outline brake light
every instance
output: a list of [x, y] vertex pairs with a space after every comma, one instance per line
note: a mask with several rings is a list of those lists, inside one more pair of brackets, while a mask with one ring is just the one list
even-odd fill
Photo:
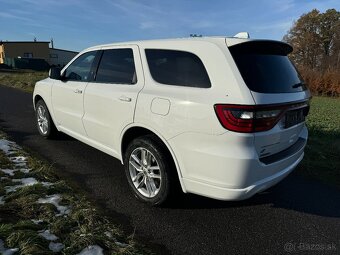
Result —
[[272, 129], [278, 122], [280, 120], [286, 109], [290, 107], [286, 105], [261, 106], [261, 105], [256, 106], [240, 105], [236, 105], [216, 104], [215, 107], [215, 111], [219, 120], [223, 127], [229, 130], [237, 132], [247, 133], [265, 131]]

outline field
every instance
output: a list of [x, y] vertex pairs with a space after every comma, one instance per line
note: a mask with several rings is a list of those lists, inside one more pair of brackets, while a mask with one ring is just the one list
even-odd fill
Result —
[[307, 124], [309, 129], [309, 140], [307, 145], [305, 157], [302, 163], [298, 168], [298, 172], [305, 176], [317, 179], [323, 182], [336, 185], [340, 188], [340, 99], [337, 99], [325, 97], [313, 97], [311, 103], [311, 110], [307, 120]]

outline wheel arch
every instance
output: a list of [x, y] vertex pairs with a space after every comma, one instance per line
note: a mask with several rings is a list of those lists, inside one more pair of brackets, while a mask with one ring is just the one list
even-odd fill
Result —
[[44, 101], [43, 97], [38, 94], [37, 93], [34, 97], [33, 101], [33, 105], [34, 109], [35, 110], [37, 102], [40, 100], [43, 100], [45, 103], [46, 105], [45, 99]]
[[179, 164], [173, 150], [162, 135], [154, 129], [153, 128], [142, 125], [138, 125], [134, 124], [136, 125], [131, 125], [125, 128], [122, 133], [120, 139], [120, 144], [121, 144], [119, 153], [121, 156], [121, 161], [123, 165], [124, 161], [124, 153], [125, 153], [129, 143], [134, 139], [138, 137], [150, 134], [155, 135], [159, 140], [165, 147], [170, 154], [172, 160], [176, 169], [179, 182], [184, 193], [186, 190], [182, 181], [182, 175], [181, 173]]

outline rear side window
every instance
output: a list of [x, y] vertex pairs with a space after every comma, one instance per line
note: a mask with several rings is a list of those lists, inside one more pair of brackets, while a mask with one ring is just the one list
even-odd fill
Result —
[[97, 72], [96, 79], [97, 82], [106, 83], [129, 84], [135, 84], [137, 80], [133, 55], [132, 49], [111, 49], [109, 50], [104, 50]]
[[282, 93], [299, 92], [307, 89], [302, 79], [294, 66], [287, 56], [292, 50], [290, 46], [283, 43], [263, 41], [264, 42], [248, 42], [239, 44], [229, 47], [229, 49], [244, 80], [249, 89], [255, 92], [264, 93]]
[[155, 81], [162, 84], [182, 86], [190, 87], [207, 88], [211, 87], [211, 84], [208, 75], [204, 66], [202, 62], [199, 57], [194, 54], [188, 52], [182, 51], [171, 50], [151, 49], [146, 49], [145, 51], [151, 75]]

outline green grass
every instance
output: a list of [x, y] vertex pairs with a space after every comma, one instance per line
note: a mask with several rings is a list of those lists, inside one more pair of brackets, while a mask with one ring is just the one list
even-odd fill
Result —
[[37, 81], [44, 79], [48, 77], [48, 73], [47, 72], [43, 72], [20, 70], [5, 70], [1, 71], [0, 69], [0, 85], [3, 85], [21, 89], [26, 91], [29, 92], [33, 92], [34, 86]]
[[[0, 169], [15, 169], [15, 163], [11, 162], [10, 156], [25, 156], [27, 159], [27, 165], [31, 170], [27, 173], [23, 173], [18, 170], [11, 176], [0, 171], [0, 177], [5, 177], [0, 180], [0, 196], [3, 196], [4, 204], [0, 206], [0, 238], [4, 241], [6, 248], [19, 248], [18, 254], [76, 254], [90, 245], [98, 245], [104, 249], [104, 254], [151, 254], [144, 247], [134, 241], [132, 233], [130, 237], [125, 234], [107, 217], [100, 212], [103, 211], [87, 199], [86, 195], [80, 190], [73, 188], [65, 181], [59, 178], [55, 169], [46, 163], [39, 160], [31, 156], [20, 148], [15, 154], [9, 156], [0, 150]], [[70, 213], [62, 216], [56, 216], [59, 212], [55, 206], [49, 203], [43, 204], [36, 202], [41, 198], [58, 193], [61, 197], [60, 205], [70, 207]], [[64, 244], [64, 249], [58, 253], [53, 253], [49, 248], [49, 241], [39, 235], [39, 231], [43, 231], [47, 229], [60, 239], [54, 241]], [[34, 185], [22, 187], [11, 193], [6, 194], [6, 187], [18, 184], [13, 182], [12, 179], [25, 178], [29, 177], [34, 178], [40, 183]], [[50, 186], [44, 186], [42, 182], [48, 182], [54, 184]], [[31, 220], [38, 220], [42, 220], [42, 223], [36, 224]], [[5, 138], [4, 134], [0, 132], [0, 139]]]
[[340, 187], [340, 99], [337, 99], [325, 97], [314, 97], [311, 102], [311, 108], [310, 113], [307, 119], [307, 124], [309, 131], [309, 140], [305, 151], [305, 155], [304, 159], [298, 168], [298, 173], [321, 181], [325, 183], [332, 184]]

